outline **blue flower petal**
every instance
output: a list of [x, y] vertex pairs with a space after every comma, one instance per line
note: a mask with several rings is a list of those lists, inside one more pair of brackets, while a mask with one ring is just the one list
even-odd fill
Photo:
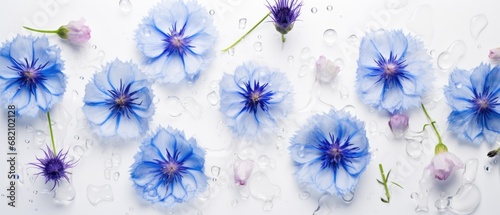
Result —
[[159, 171], [161, 167], [156, 163], [150, 162], [142, 162], [133, 169], [135, 170], [131, 173], [131, 177], [137, 185], [142, 186], [144, 186], [148, 184], [156, 177], [160, 174], [161, 174], [161, 171]]
[[29, 63], [30, 62], [34, 61], [35, 56], [33, 56], [33, 44], [35, 39], [28, 37], [21, 37], [17, 36], [12, 42], [10, 46], [10, 57], [14, 60], [20, 63], [24, 63], [26, 59]]
[[144, 55], [149, 58], [156, 58], [163, 54], [165, 51], [166, 42], [162, 40], [165, 38], [165, 34], [157, 29], [153, 26], [145, 25], [140, 27], [136, 35], [136, 39], [142, 42], [137, 44], [143, 52]]

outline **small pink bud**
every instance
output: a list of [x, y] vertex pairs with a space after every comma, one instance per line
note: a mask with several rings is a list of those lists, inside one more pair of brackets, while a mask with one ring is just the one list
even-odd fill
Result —
[[68, 39], [71, 43], [77, 45], [81, 45], [87, 42], [91, 37], [90, 32], [91, 34], [91, 29], [83, 23], [86, 21], [83, 19], [81, 19], [77, 21], [71, 21], [66, 25], [61, 26], [59, 29], [57, 34], [62, 38], [64, 39]]
[[247, 181], [251, 174], [253, 170], [254, 165], [254, 161], [250, 159], [242, 160], [238, 157], [234, 162], [233, 166], [234, 176], [235, 183], [241, 186], [242, 186], [246, 185]]
[[403, 114], [395, 114], [393, 115], [392, 115], [388, 123], [390, 128], [394, 135], [398, 137], [402, 136], [404, 132], [408, 129], [409, 123], [409, 118], [407, 115]]
[[316, 79], [322, 83], [327, 83], [331, 81], [337, 76], [340, 71], [340, 68], [336, 65], [330, 60], [329, 60], [324, 56], [320, 56], [316, 63], [316, 68], [315, 66], [316, 74]]
[[437, 154], [433, 157], [431, 162], [427, 168], [429, 168], [431, 172], [431, 173], [436, 179], [441, 180], [446, 180], [453, 172], [455, 170], [463, 168], [464, 164], [463, 163], [457, 156], [452, 153], [445, 151], [447, 152], [442, 152]]
[[495, 49], [491, 49], [489, 52], [488, 57], [492, 60], [500, 60], [500, 48], [493, 48]]

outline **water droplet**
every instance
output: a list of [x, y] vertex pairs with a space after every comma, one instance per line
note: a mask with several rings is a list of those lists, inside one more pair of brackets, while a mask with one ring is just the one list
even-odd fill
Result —
[[262, 43], [260, 42], [255, 42], [253, 46], [255, 51], [260, 52], [262, 51]]
[[298, 75], [298, 77], [302, 78], [303, 77], [310, 73], [311, 72], [311, 68], [310, 67], [306, 65], [302, 65], [299, 70]]
[[94, 49], [97, 49], [97, 46], [96, 45], [92, 45], [93, 50]]
[[121, 162], [121, 156], [119, 154], [113, 153], [111, 159], [113, 166], [119, 166], [119, 165]]
[[213, 176], [218, 177], [220, 173], [220, 167], [216, 166], [212, 166], [211, 168], [211, 172]]
[[377, 122], [372, 120], [373, 121], [370, 121], [368, 125], [369, 131], [370, 133], [374, 134], [378, 131], [378, 127]]
[[419, 194], [415, 192], [413, 192], [414, 193], [411, 193], [410, 197], [412, 198], [410, 199], [417, 200], [419, 198]]
[[450, 202], [449, 201], [447, 198], [443, 198], [436, 200], [435, 205], [435, 207], [436, 207], [438, 211], [443, 212], [444, 212], [449, 205]]
[[106, 180], [109, 180], [110, 179], [110, 175], [111, 175], [110, 169], [106, 168], [104, 171], [104, 176]]
[[75, 198], [76, 194], [76, 192], [72, 184], [65, 180], [61, 180], [55, 191], [54, 197], [53, 197], [57, 202], [65, 204], [71, 203]]
[[219, 99], [217, 93], [214, 91], [210, 92], [207, 96], [207, 99], [209, 103], [213, 106], [217, 105], [219, 103]]
[[421, 5], [416, 8], [411, 15], [407, 23], [408, 28], [413, 31], [416, 35], [422, 37], [426, 42], [430, 42], [433, 36], [433, 29], [435, 20], [434, 20], [433, 16], [433, 12], [432, 8], [428, 5]]
[[430, 54], [431, 56], [435, 56], [436, 54], [436, 50], [432, 49], [431, 51], [430, 49]]
[[257, 164], [258, 163], [260, 167], [264, 168], [268, 167], [268, 166], [270, 162], [270, 158], [268, 156], [264, 155], [260, 155], [257, 160]]
[[38, 142], [39, 143], [43, 143], [45, 141], [46, 135], [44, 132], [45, 131], [40, 130], [36, 130], [33, 134], [33, 136], [34, 140]]
[[87, 139], [85, 145], [87, 149], [91, 149], [93, 146], [94, 141], [91, 139]]
[[438, 57], [437, 63], [440, 69], [441, 69], [445, 70], [450, 68], [456, 64], [461, 58], [465, 53], [467, 48], [465, 42], [461, 41], [462, 40], [459, 40], [455, 41], [449, 46], [447, 50], [441, 53]]
[[455, 84], [456, 89], [457, 88], [461, 88], [462, 87], [462, 83], [458, 82], [456, 83]]
[[215, 11], [214, 10], [210, 10], [209, 13], [210, 15], [214, 15], [215, 13]]
[[413, 140], [407, 140], [406, 147], [406, 153], [412, 158], [417, 158], [421, 156], [423, 151], [423, 147], [421, 143], [419, 141]]
[[481, 200], [481, 194], [479, 188], [474, 184], [467, 183], [461, 186], [458, 190], [456, 194], [448, 198], [449, 202], [448, 209], [458, 214], [470, 214], [474, 212], [480, 204]]
[[301, 192], [299, 194], [299, 198], [303, 200], [310, 198], [311, 195], [312, 194], [306, 191]]
[[103, 60], [105, 56], [105, 52], [102, 50], [98, 51], [98, 52], [97, 56], [98, 54], [98, 59], [102, 60], [102, 58]]
[[345, 63], [343, 59], [339, 58], [338, 58], [333, 61], [334, 65], [338, 66], [341, 70], [342, 69], [345, 67]]
[[238, 199], [237, 201], [236, 199], [232, 201], [231, 204], [234, 208], [235, 207], [238, 205]]
[[25, 139], [25, 143], [29, 144], [30, 142], [30, 140], [29, 139]]
[[348, 105], [344, 106], [341, 110], [341, 111], [347, 112], [354, 116], [357, 115], [356, 108], [352, 105]]
[[253, 197], [266, 201], [270, 201], [281, 193], [281, 190], [277, 185], [273, 184], [265, 174], [261, 172], [257, 172], [249, 179], [251, 180], [247, 187], [249, 187], [250, 193], [251, 193]]
[[474, 16], [470, 21], [470, 33], [473, 39], [477, 40], [482, 31], [483, 31], [488, 24], [488, 21], [485, 15], [481, 14]]
[[73, 147], [73, 151], [79, 156], [80, 156], [84, 155], [85, 151], [83, 147], [79, 145], [77, 145]]
[[317, 8], [316, 7], [312, 7], [311, 10], [312, 13], [316, 13], [317, 12]]
[[259, 40], [262, 39], [262, 35], [258, 35], [257, 37]]
[[327, 29], [323, 34], [323, 38], [324, 40], [327, 44], [332, 45], [336, 42], [338, 36], [336, 31], [332, 29]]
[[287, 60], [289, 64], [293, 64], [294, 60], [294, 58], [291, 54], [290, 56], [288, 56]]
[[353, 192], [350, 192], [346, 193], [346, 194], [342, 196], [343, 201], [347, 203], [349, 203], [353, 200], [354, 196], [354, 193]]
[[352, 44], [354, 44], [358, 42], [358, 37], [354, 34], [350, 35], [347, 39], [347, 43], [348, 42]]
[[38, 194], [38, 192], [39, 191], [35, 190], [34, 189], [33, 194], [37, 195], [35, 194]]
[[151, 36], [151, 30], [150, 29], [146, 27], [147, 28], [144, 28], [142, 32], [145, 37], [147, 37]]
[[263, 203], [263, 207], [262, 207], [264, 211], [269, 211], [273, 208], [273, 204], [272, 201], [266, 201]]
[[331, 5], [329, 5], [326, 7], [327, 11], [332, 11], [333, 10], [333, 6]]
[[80, 137], [77, 135], [75, 135], [74, 138], [75, 140], [79, 140]]
[[241, 18], [239, 21], [239, 27], [240, 29], [244, 29], [246, 27], [247, 19], [245, 18]]
[[115, 172], [113, 175], [113, 178], [116, 182], [119, 178], [120, 174], [119, 172]]
[[119, 3], [119, 7], [122, 13], [123, 14], [127, 15], [128, 14], [132, 11], [132, 5], [130, 1], [128, 0], [120, 0]]
[[234, 56], [235, 49], [233, 48], [232, 48], [227, 51], [228, 55], [233, 56]]
[[386, 0], [385, 3], [386, 8], [389, 9], [397, 10], [402, 8], [406, 6], [408, 4], [408, 0]]
[[33, 200], [30, 199], [29, 201], [28, 199], [29, 203], [33, 203]]
[[349, 96], [349, 91], [347, 87], [343, 85], [340, 88], [340, 97], [343, 99], [347, 99]]
[[165, 102], [166, 104], [166, 111], [169, 115], [173, 117], [177, 117], [181, 115], [185, 109], [185, 108], [179, 98], [175, 96], [168, 96]]
[[105, 201], [109, 201], [112, 202], [114, 199], [112, 189], [110, 185], [96, 186], [92, 185], [88, 185], [87, 190], [87, 198], [90, 203], [94, 206], [95, 206], [101, 202]]
[[311, 52], [310, 48], [306, 47], [304, 47], [301, 51], [300, 55], [300, 59], [304, 61], [308, 60], [311, 56]]
[[302, 145], [301, 146], [297, 152], [298, 157], [299, 157], [303, 158], [305, 155], [305, 147], [306, 146]]
[[484, 168], [484, 169], [486, 172], [490, 172], [491, 171], [491, 167], [489, 165], [485, 165]]

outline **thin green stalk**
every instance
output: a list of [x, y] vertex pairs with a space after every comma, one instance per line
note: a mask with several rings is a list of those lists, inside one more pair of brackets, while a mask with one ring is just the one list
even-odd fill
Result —
[[37, 32], [42, 33], [58, 33], [58, 30], [41, 30], [35, 29], [28, 27], [24, 26], [22, 27], [28, 30]]
[[388, 203], [390, 202], [390, 193], [387, 185], [388, 177], [385, 176], [382, 164], [379, 164], [379, 167], [383, 182], [382, 183], [384, 187], [385, 191], [385, 194], [387, 198], [386, 200], [382, 198], [381, 199], [383, 202]]
[[57, 155], [57, 151], [56, 150], [54, 138], [53, 133], [51, 122], [50, 114], [48, 110], [47, 112], [47, 116], [49, 125], [50, 134], [52, 143], [52, 147], [54, 155]]
[[221, 50], [224, 52], [225, 52], [232, 48], [237, 44], [250, 33], [259, 25], [272, 13], [270, 12], [267, 14], [255, 25], [246, 33], [241, 37], [234, 43], [230, 46], [225, 49]]
[[421, 105], [425, 114], [427, 118], [430, 122], [432, 127], [436, 134], [438, 139], [438, 144], [443, 144], [442, 139], [435, 125], [435, 121], [432, 120], [425, 107], [423, 103], [421, 103]]
[[282, 36], [282, 42], [285, 43], [286, 39], [284, 34], [280, 35]]

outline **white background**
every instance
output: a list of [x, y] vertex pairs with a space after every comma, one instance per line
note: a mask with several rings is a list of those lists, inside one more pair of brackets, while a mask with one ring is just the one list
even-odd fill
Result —
[[[405, 141], [392, 139], [387, 125], [388, 117], [385, 113], [374, 111], [361, 103], [355, 93], [354, 81], [359, 42], [366, 29], [398, 29], [420, 36], [433, 60], [436, 78], [435, 89], [426, 102], [450, 150], [464, 160], [476, 158], [479, 164], [475, 183], [480, 189], [483, 197], [475, 214], [493, 214], [500, 198], [499, 165], [485, 156], [488, 150], [498, 147], [484, 143], [479, 146], [462, 143], [446, 130], [446, 118], [450, 111], [443, 98], [442, 87], [446, 83], [452, 65], [468, 70], [488, 60], [488, 50], [500, 46], [500, 17], [498, 2], [493, 0], [469, 1], [415, 1], [395, 0], [361, 1], [305, 0], [299, 20], [283, 45], [271, 22], [264, 22], [236, 47], [233, 55], [217, 51], [217, 57], [196, 83], [174, 86], [154, 85], [156, 112], [150, 127], [170, 126], [184, 131], [188, 137], [194, 137], [207, 151], [205, 173], [211, 178], [210, 191], [183, 208], [170, 212], [185, 210], [195, 214], [312, 214], [318, 206], [319, 196], [313, 193], [307, 198], [306, 190], [299, 187], [292, 175], [294, 168], [288, 154], [289, 139], [308, 117], [315, 113], [345, 108], [365, 122], [373, 158], [358, 185], [353, 201], [348, 205], [339, 198], [330, 198], [327, 205], [333, 213], [358, 214], [413, 214], [416, 203], [409, 196], [418, 190], [418, 181], [424, 168], [431, 159], [435, 137], [429, 132], [430, 139], [425, 142], [423, 154], [417, 159], [407, 156]], [[116, 58], [140, 63], [140, 54], [133, 37], [139, 23], [157, 1], [145, 1], [131, 0], [132, 10], [127, 15], [122, 12], [117, 1], [51, 0], [21, 0], [5, 2], [0, 11], [2, 19], [0, 41], [8, 41], [18, 34], [26, 35], [31, 33], [22, 29], [23, 25], [44, 29], [55, 29], [71, 20], [85, 18], [93, 33], [88, 46], [76, 49], [52, 35], [48, 40], [61, 48], [68, 80], [68, 87], [63, 101], [51, 110], [58, 147], [66, 150], [80, 162], [73, 170], [72, 184], [77, 197], [69, 203], [59, 203], [52, 198], [54, 193], [47, 192], [41, 177], [36, 180], [29, 179], [36, 170], [26, 165], [42, 154], [40, 148], [49, 143], [48, 128], [45, 117], [17, 120], [20, 184], [17, 188], [17, 208], [7, 207], [6, 194], [7, 179], [6, 146], [0, 146], [0, 185], [1, 189], [0, 212], [9, 214], [166, 214], [165, 210], [153, 207], [137, 196], [128, 177], [130, 167], [141, 140], [124, 141], [98, 138], [90, 132], [80, 110], [85, 87], [93, 73], [106, 63]], [[285, 72], [293, 85], [295, 106], [276, 138], [263, 145], [253, 146], [232, 136], [230, 130], [226, 128], [218, 111], [218, 104], [212, 105], [206, 96], [213, 91], [218, 92], [218, 82], [224, 72], [231, 73], [235, 67], [246, 61], [254, 61]], [[221, 0], [199, 1], [207, 10], [213, 10], [214, 23], [219, 33], [219, 41], [215, 48], [220, 51], [234, 41], [267, 13], [265, 1]], [[254, 159], [256, 164], [249, 186], [253, 192], [249, 197], [233, 183], [231, 162], [237, 156]], [[314, 62], [321, 54], [342, 65], [342, 70], [334, 83], [317, 87], [314, 81]], [[461, 169], [446, 183], [436, 182], [429, 200], [429, 214], [439, 214], [433, 205], [441, 193], [447, 196], [453, 195], [461, 182]], [[391, 179], [401, 184], [405, 189], [393, 187], [391, 203], [386, 205], [378, 199], [385, 193], [375, 179], [380, 178], [378, 163], [383, 163], [386, 170], [392, 169]], [[114, 201], [104, 201], [94, 206], [87, 200], [87, 189], [89, 185], [97, 186], [110, 185]], [[471, 18], [481, 14], [486, 17], [488, 24], [476, 39], [471, 34]], [[418, 131], [426, 121], [422, 111], [418, 108], [409, 112], [411, 130]], [[258, 193], [269, 192], [270, 188], [280, 188], [272, 200], [272, 209], [264, 211], [270, 204], [258, 198]], [[449, 69], [439, 69], [438, 56], [447, 49], [450, 53]], [[333, 29], [338, 33], [334, 45], [324, 42], [323, 31]], [[0, 114], [0, 138], [6, 139], [6, 110]], [[238, 28], [241, 17], [248, 20], [245, 29]], [[272, 185], [256, 178], [263, 173]], [[399, 3], [405, 6], [398, 9], [388, 9]], [[218, 166], [221, 172], [217, 177], [212, 173]], [[333, 6], [333, 10], [327, 11], [327, 5]], [[177, 104], [171, 96], [180, 98]]]

